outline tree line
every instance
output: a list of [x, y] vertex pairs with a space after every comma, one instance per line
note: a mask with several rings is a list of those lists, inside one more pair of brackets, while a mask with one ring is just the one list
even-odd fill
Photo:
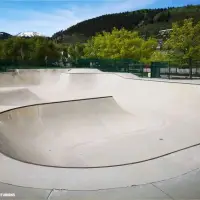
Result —
[[115, 28], [110, 32], [105, 31], [97, 34], [84, 43], [66, 44], [68, 43], [58, 43], [52, 39], [41, 37], [24, 38], [18, 37], [14, 37], [0, 41], [0, 55], [1, 65], [5, 64], [7, 62], [30, 65], [41, 66], [51, 63], [63, 63], [75, 61], [81, 58], [115, 59], [131, 59], [145, 63], [149, 63], [155, 61], [173, 61], [178, 60], [191, 65], [192, 61], [200, 58], [200, 21], [195, 24], [193, 19], [185, 19], [185, 21], [173, 23], [172, 30], [168, 39], [162, 44], [161, 49], [157, 50], [158, 42], [154, 37], [144, 38], [136, 31], [131, 31], [124, 28], [120, 29]]

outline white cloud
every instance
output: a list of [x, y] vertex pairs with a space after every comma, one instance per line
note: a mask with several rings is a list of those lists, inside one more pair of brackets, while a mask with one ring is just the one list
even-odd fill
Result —
[[[137, 0], [139, 1], [129, 0], [118, 1], [110, 0], [104, 0], [104, 3], [100, 4], [96, 7], [93, 3], [90, 4], [85, 2], [81, 7], [75, 4], [65, 9], [64, 8], [60, 9], [56, 8], [52, 11], [46, 12], [30, 10], [16, 10], [10, 9], [9, 12], [12, 13], [12, 16], [19, 16], [15, 19], [11, 18], [6, 19], [1, 17], [0, 22], [1, 31], [10, 32], [8, 33], [15, 34], [25, 31], [36, 31], [41, 33], [45, 35], [51, 35], [56, 32], [60, 30], [65, 29], [75, 24], [84, 20], [105, 14], [120, 12], [131, 10], [139, 9], [145, 7], [150, 4], [155, 3], [156, 0]], [[80, 0], [79, 3], [80, 5]]]

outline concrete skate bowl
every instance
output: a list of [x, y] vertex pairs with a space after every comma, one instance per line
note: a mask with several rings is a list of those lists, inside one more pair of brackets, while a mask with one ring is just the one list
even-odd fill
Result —
[[[44, 199], [78, 199], [82, 200], [91, 199], [109, 199], [113, 200], [126, 199], [199, 199], [200, 174], [199, 170], [200, 162], [200, 150], [199, 146], [200, 140], [199, 108], [200, 104], [200, 90], [198, 85], [192, 85], [136, 80], [128, 80], [112, 74], [95, 74], [96, 79], [83, 78], [83, 82], [79, 81], [80, 85], [73, 86], [76, 74], [64, 76], [66, 81], [62, 93], [67, 92], [69, 99], [77, 98], [75, 100], [71, 100], [32, 105], [4, 111], [0, 115], [0, 149], [2, 153], [0, 157], [0, 182], [0, 187], [9, 191], [14, 191], [22, 198], [33, 196]], [[87, 84], [83, 86], [85, 81], [90, 81], [91, 79], [96, 86], [91, 87]], [[103, 97], [93, 98], [93, 96], [101, 93]]]
[[9, 72], [3, 73], [0, 74], [0, 87], [16, 87], [25, 86], [38, 85], [46, 83], [51, 83], [59, 80], [61, 72], [62, 73], [68, 72], [71, 70], [69, 69], [38, 69], [40, 70], [34, 69], [16, 69], [18, 70], [13, 70], [13, 72]]
[[[172, 141], [170, 141], [170, 133], [163, 133], [166, 142], [159, 142], [161, 134], [150, 124], [154, 122], [149, 119], [148, 124], [136, 115], [131, 114], [123, 110], [112, 97], [102, 97], [100, 98], [79, 100], [35, 105], [31, 106], [27, 106], [6, 111], [0, 115], [1, 127], [0, 138], [1, 144], [0, 148], [1, 152], [14, 159], [39, 165], [58, 167], [102, 167], [117, 166], [146, 161], [150, 159], [155, 159], [166, 154], [172, 153], [192, 146], [197, 142], [195, 138], [185, 142], [181, 141], [181, 137], [186, 137], [187, 133], [182, 133], [173, 138], [173, 143], [177, 145], [172, 146]], [[159, 130], [169, 128], [164, 124], [160, 124]], [[156, 150], [159, 146], [159, 151]], [[138, 145], [140, 143], [143, 145]]]
[[40, 98], [36, 97], [38, 96], [36, 95], [25, 88], [20, 88], [22, 89], [5, 90], [3, 91], [0, 90], [0, 105], [8, 105], [10, 106], [17, 105], [32, 104], [40, 101]]

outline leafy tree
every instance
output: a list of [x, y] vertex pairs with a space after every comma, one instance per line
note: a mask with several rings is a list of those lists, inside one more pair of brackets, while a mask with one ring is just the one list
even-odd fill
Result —
[[83, 57], [84, 53], [83, 51], [84, 47], [84, 44], [78, 43], [74, 44], [72, 44], [68, 46], [68, 55], [70, 56], [71, 60], [76, 60], [82, 57]]
[[54, 62], [58, 60], [61, 56], [61, 52], [60, 52], [58, 47], [51, 41], [50, 41], [43, 39], [37, 38], [39, 39], [36, 39], [34, 47], [34, 51], [31, 54], [33, 59], [37, 64], [42, 65], [46, 65], [48, 63]]
[[130, 58], [143, 61], [144, 60], [148, 60], [151, 56], [152, 52], [156, 49], [157, 43], [156, 39], [151, 38], [146, 41], [142, 38], [141, 38], [137, 32], [134, 32], [123, 29], [119, 30], [115, 28], [114, 28], [112, 32], [111, 33], [107, 32], [103, 32], [102, 34], [98, 34], [90, 40], [88, 42], [86, 45], [85, 50], [84, 48], [85, 57], [92, 58], [106, 58], [119, 59]]
[[61, 56], [61, 52], [59, 47], [52, 41], [48, 39], [41, 37], [25, 38], [17, 37], [13, 37], [2, 41], [0, 41], [0, 58], [8, 61], [16, 65], [16, 64], [23, 65], [46, 65], [47, 63], [47, 59], [50, 63], [58, 60]]
[[151, 56], [150, 61], [153, 62], [168, 61], [170, 60], [170, 58], [167, 52], [161, 51], [155, 51]]
[[190, 77], [192, 77], [192, 61], [196, 59], [199, 59], [200, 55], [200, 22], [198, 22], [195, 26], [192, 19], [187, 19], [185, 20], [184, 20], [183, 24], [174, 23], [172, 29], [173, 27], [173, 30], [170, 35], [170, 37], [166, 42], [164, 46], [165, 46], [165, 48], [169, 50], [169, 52], [173, 58], [186, 61], [190, 67]]
[[4, 45], [4, 41], [0, 41], [0, 59], [3, 59], [4, 57], [4, 51], [3, 47]]
[[17, 38], [12, 37], [14, 38], [10, 38], [6, 40], [5, 39], [2, 45], [3, 53], [2, 51], [2, 56], [7, 59], [10, 59], [14, 61], [19, 60], [25, 60], [28, 55], [27, 56], [27, 52], [29, 48], [28, 41], [22, 38]]

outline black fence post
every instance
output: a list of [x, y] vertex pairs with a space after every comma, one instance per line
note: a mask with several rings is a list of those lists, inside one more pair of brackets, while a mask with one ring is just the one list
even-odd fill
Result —
[[144, 64], [140, 64], [140, 70], [141, 76], [143, 79], [144, 75]]
[[189, 58], [189, 78], [192, 79], [193, 78], [192, 75], [192, 60], [193, 59]]
[[170, 61], [168, 61], [168, 74], [169, 72], [168, 78], [171, 79], [171, 74]]
[[197, 61], [196, 63], [196, 75], [195, 73], [196, 77], [198, 77], [198, 70]]

